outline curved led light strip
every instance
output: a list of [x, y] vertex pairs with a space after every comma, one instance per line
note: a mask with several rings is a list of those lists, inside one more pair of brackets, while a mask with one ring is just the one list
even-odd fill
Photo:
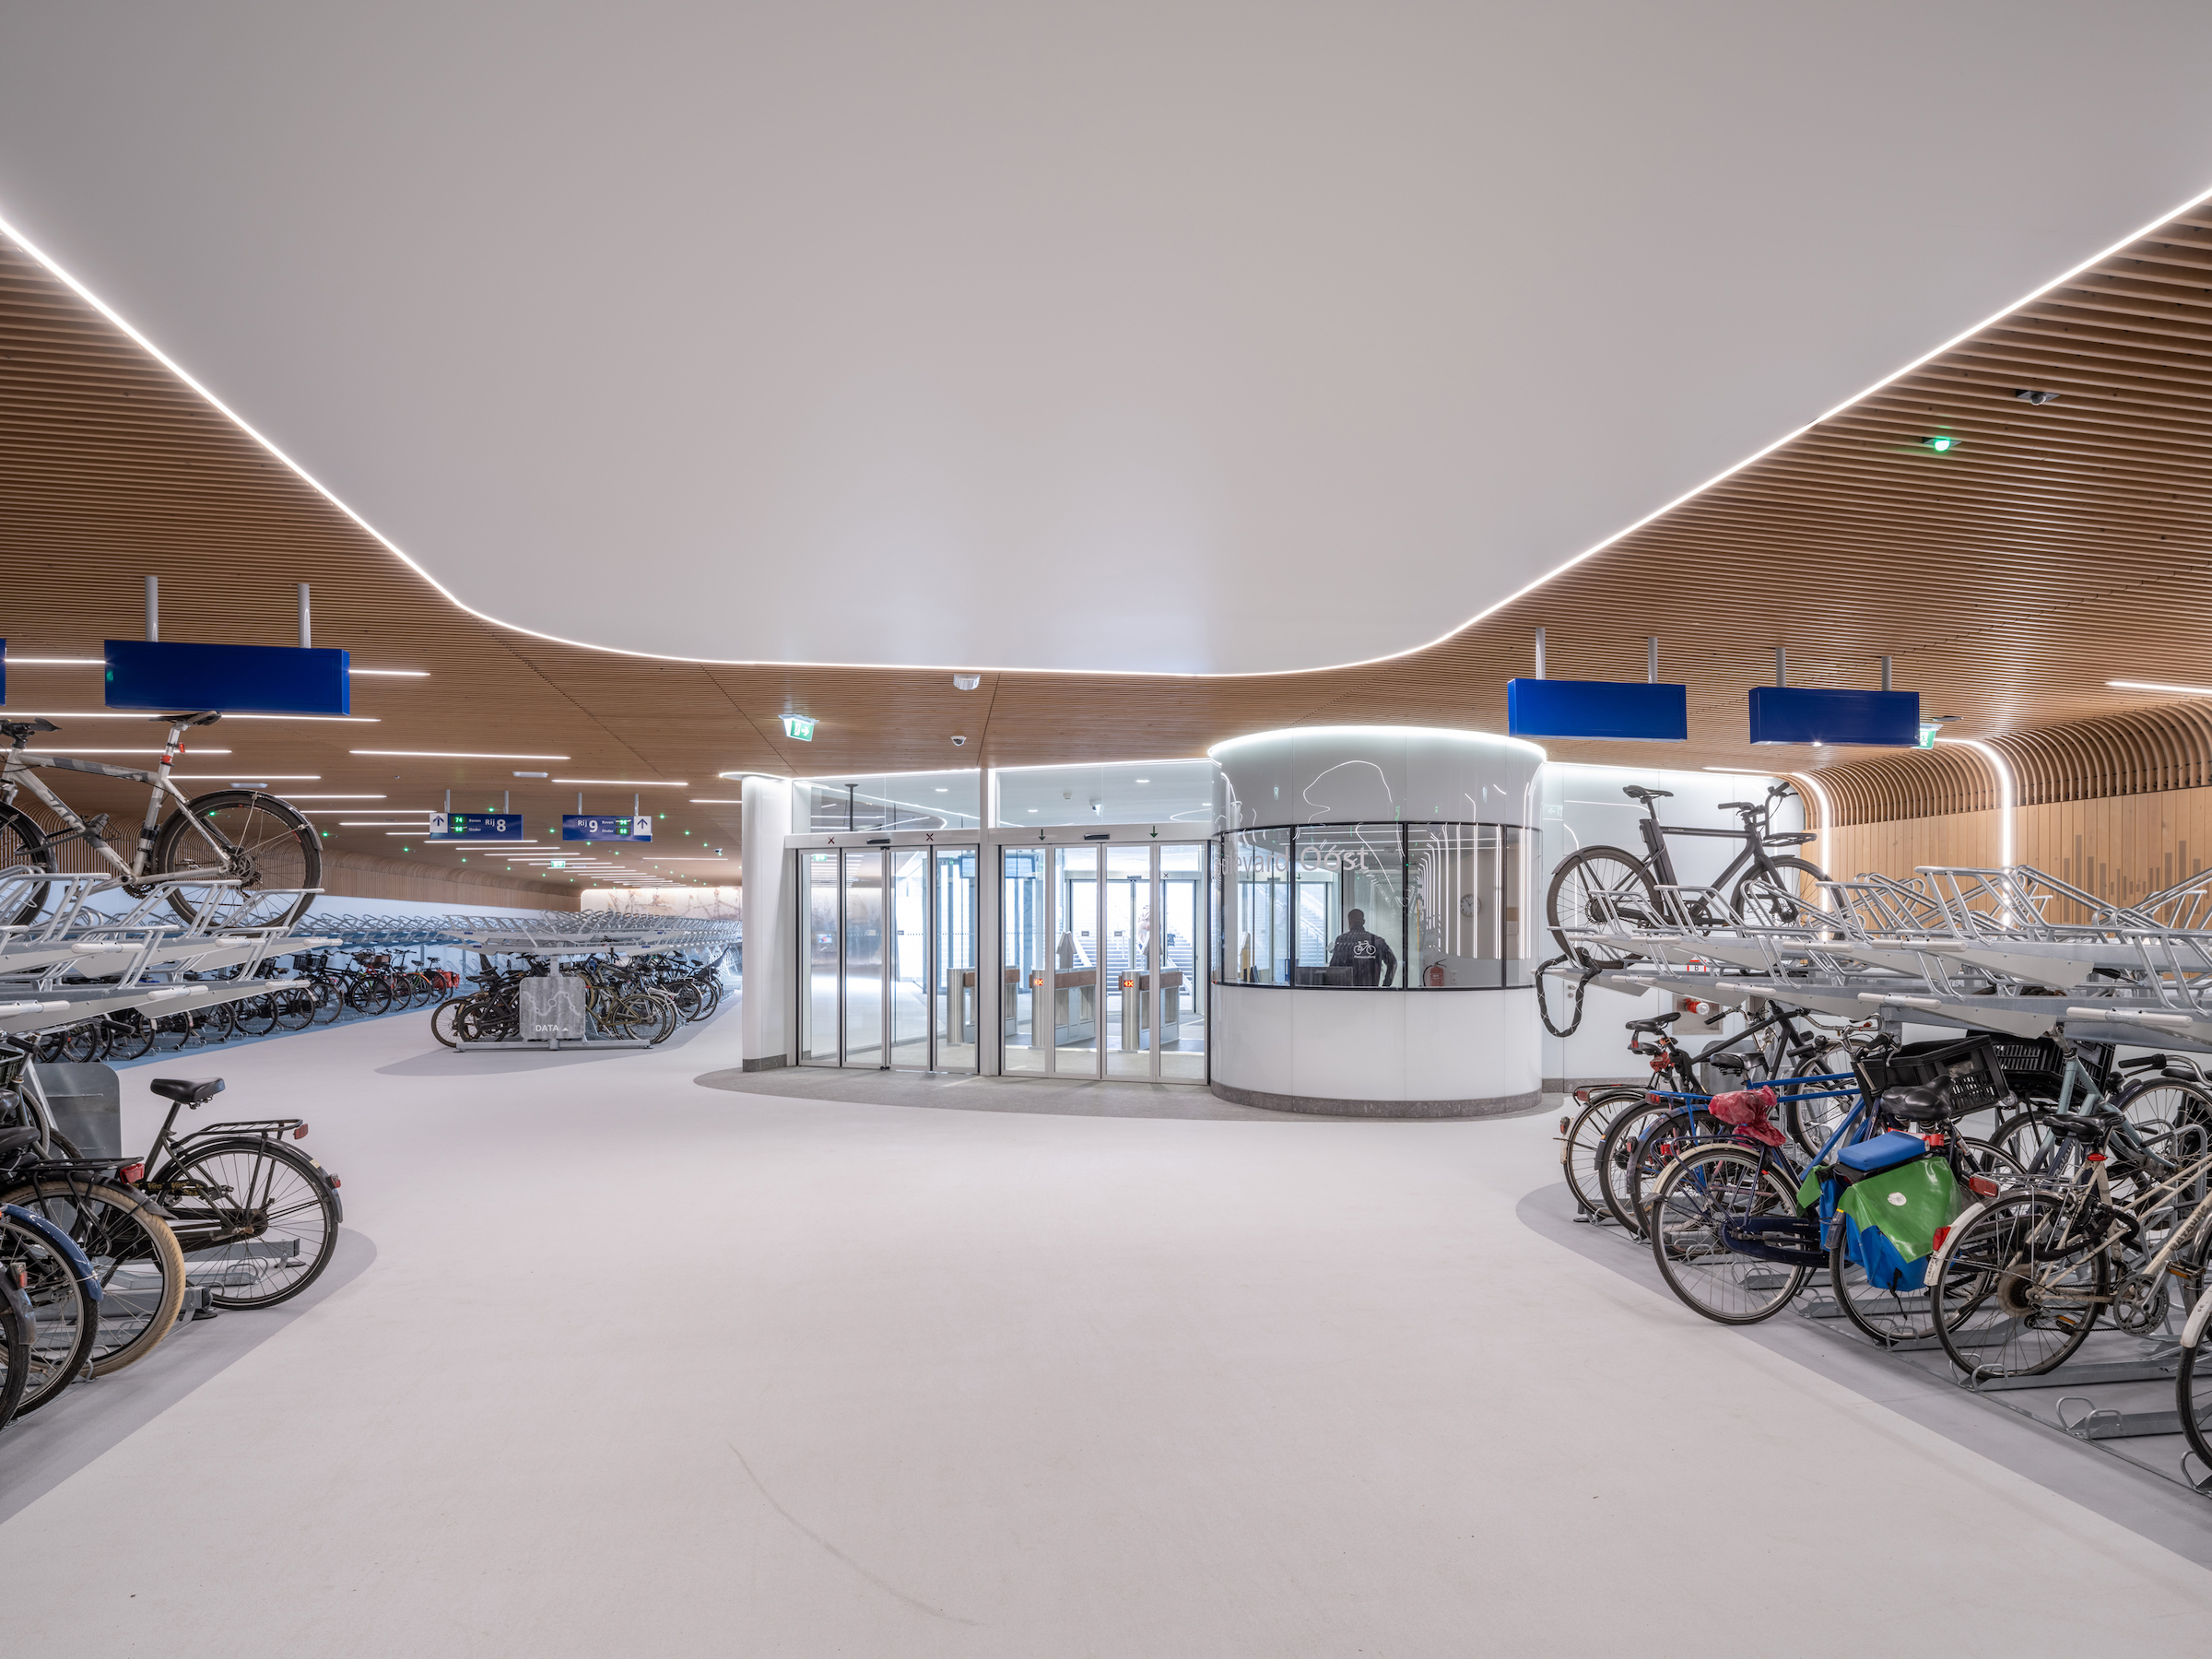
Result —
[[[1321, 666], [1238, 674], [1104, 669], [999, 668], [981, 672], [1180, 679], [1259, 679], [1341, 670], [1393, 662], [1439, 646], [1729, 478], [1818, 426], [1852, 407], [2180, 216], [2212, 199], [2212, 188], [2207, 188], [1840, 403], [1560, 563], [1424, 643], [1356, 661]], [[701, 658], [595, 644], [512, 623], [469, 605], [198, 381], [20, 231], [10, 219], [0, 214], [3, 233], [455, 606], [496, 627], [574, 648], [640, 659], [714, 665], [934, 672], [977, 672], [976, 664], [899, 665]]]
[[2015, 829], [2016, 791], [2012, 771], [2001, 753], [1989, 742], [1978, 739], [1938, 736], [1935, 741], [1939, 744], [1951, 744], [1972, 748], [1987, 761], [1995, 776], [1998, 787], [2000, 865], [2009, 867], [2015, 864]]

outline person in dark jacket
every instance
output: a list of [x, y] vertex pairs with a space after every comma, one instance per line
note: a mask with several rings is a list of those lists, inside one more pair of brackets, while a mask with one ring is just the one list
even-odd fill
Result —
[[1397, 966], [1395, 955], [1387, 940], [1366, 930], [1363, 911], [1355, 909], [1347, 912], [1348, 930], [1338, 935], [1332, 947], [1329, 967], [1352, 969], [1352, 984], [1365, 987], [1390, 986]]

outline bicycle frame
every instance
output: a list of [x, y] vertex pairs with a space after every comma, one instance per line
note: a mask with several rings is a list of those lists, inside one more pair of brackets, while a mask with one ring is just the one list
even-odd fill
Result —
[[1748, 819], [1736, 829], [1716, 829], [1665, 825], [1659, 820], [1657, 800], [1645, 799], [1646, 817], [1638, 823], [1655, 885], [1663, 888], [1681, 886], [1665, 841], [1671, 836], [1730, 839], [1746, 843], [1723, 872], [1707, 885], [1716, 890], [1722, 889], [1741, 873], [1753, 869], [1774, 880], [1782, 877], [1766, 848], [1771, 835], [1771, 802], [1755, 827]]
[[[190, 801], [170, 776], [176, 759], [185, 753], [184, 733], [208, 720], [203, 715], [171, 721], [161, 759], [153, 771], [118, 767], [56, 755], [34, 755], [20, 747], [9, 748], [0, 771], [0, 800], [12, 805], [18, 792], [26, 789], [70, 827], [65, 834], [48, 839], [48, 846], [74, 839], [83, 839], [125, 881], [135, 881], [147, 876], [165, 801], [172, 799], [179, 808], [189, 808]], [[147, 806], [133, 857], [127, 864], [103, 839], [34, 774], [41, 770], [74, 771], [146, 784], [149, 789]], [[186, 812], [187, 820], [227, 867], [238, 851], [219, 832], [197, 817]]]

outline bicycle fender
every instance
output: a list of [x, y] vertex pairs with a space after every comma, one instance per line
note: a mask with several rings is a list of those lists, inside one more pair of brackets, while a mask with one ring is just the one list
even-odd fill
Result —
[[[300, 1147], [284, 1147], [287, 1153], [295, 1154], [311, 1167], [313, 1174], [324, 1186], [333, 1206], [335, 1223], [344, 1224], [343, 1195], [333, 1182], [332, 1173]], [[223, 1140], [211, 1140], [189, 1146], [187, 1149], [193, 1157], [213, 1150], [261, 1151], [265, 1144], [260, 1137], [241, 1135]], [[177, 1159], [172, 1157], [162, 1171], [163, 1179], [173, 1171]], [[209, 1134], [225, 1126], [211, 1125]]]
[[2200, 1296], [2184, 1327], [2181, 1339], [2182, 1348], [2192, 1351], [2197, 1347], [2204, 1335], [2207, 1323], [2212, 1321], [2212, 1296]]
[[96, 1302], [101, 1300], [101, 1287], [88, 1256], [67, 1232], [43, 1216], [18, 1206], [0, 1206], [6, 1218], [38, 1234], [69, 1264], [73, 1276], [84, 1288], [89, 1300]]
[[1925, 1282], [1939, 1280], [1945, 1271], [1954, 1244], [1969, 1225], [1985, 1210], [1993, 1200], [1983, 1199], [1970, 1206], [1950, 1224], [1944, 1240], [1930, 1259]]

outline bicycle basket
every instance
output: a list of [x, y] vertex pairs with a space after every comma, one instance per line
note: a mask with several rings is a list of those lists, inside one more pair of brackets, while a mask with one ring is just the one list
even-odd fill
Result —
[[1858, 1065], [1862, 1086], [1873, 1097], [1890, 1088], [1908, 1085], [1933, 1085], [1941, 1088], [1955, 1114], [1960, 1116], [1997, 1107], [2013, 1089], [1998, 1054], [1998, 1041], [1989, 1033], [1974, 1033], [1959, 1040], [1907, 1044], [1882, 1056], [1863, 1056]]

